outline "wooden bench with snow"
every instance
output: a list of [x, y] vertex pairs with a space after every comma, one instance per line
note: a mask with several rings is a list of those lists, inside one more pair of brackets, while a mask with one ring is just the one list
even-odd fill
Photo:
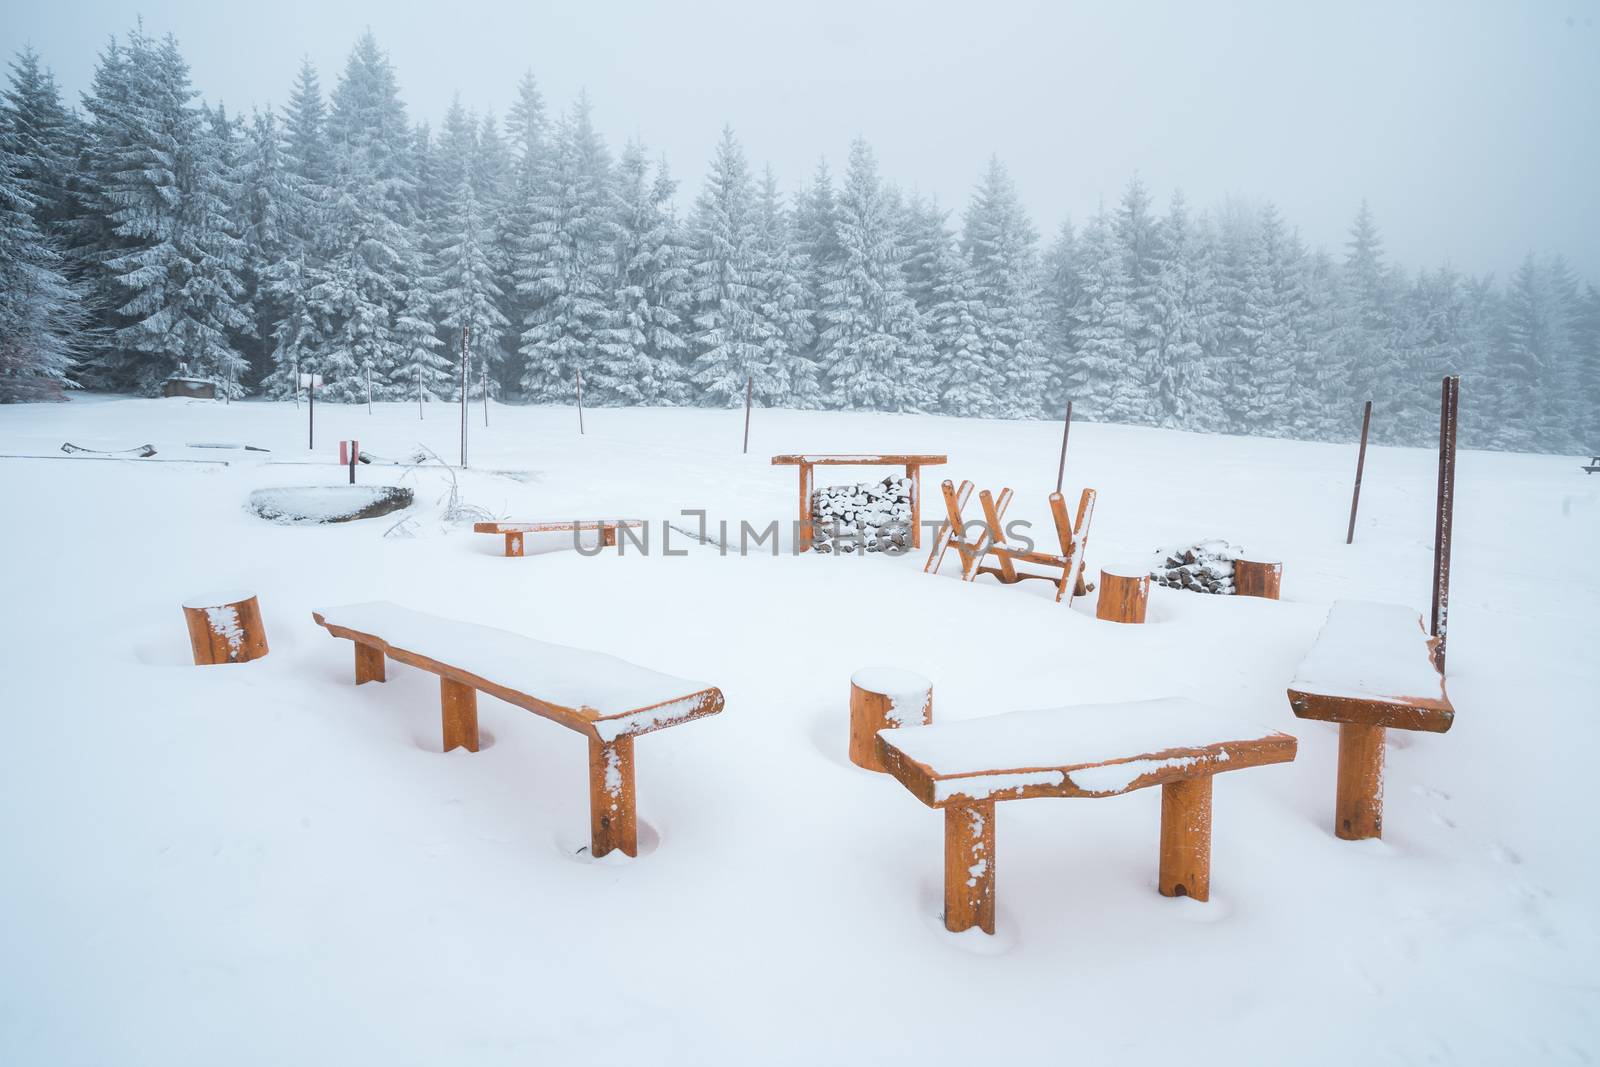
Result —
[[[1070, 518], [1061, 492], [1053, 492], [1048, 499], [1061, 554], [1010, 547], [1006, 542], [1003, 521], [1012, 499], [1012, 490], [1004, 487], [996, 499], [987, 489], [978, 493], [984, 517], [971, 523], [979, 528], [976, 537], [969, 539], [962, 511], [971, 498], [973, 483], [965, 479], [958, 488], [948, 479], [942, 485], [948, 521], [940, 527], [923, 572], [937, 573], [949, 548], [955, 547], [962, 562], [962, 581], [974, 581], [979, 574], [989, 574], [1010, 585], [1031, 578], [1046, 580], [1057, 586], [1056, 600], [1071, 603], [1074, 596], [1085, 595], [1090, 587], [1084, 581], [1085, 554], [1097, 493], [1088, 487], [1082, 491], [1075, 521]], [[1017, 562], [1046, 567], [1050, 573], [1034, 573], [1016, 568]], [[982, 562], [991, 555], [997, 561], [993, 567]]]
[[1242, 723], [1187, 698], [1164, 699], [1014, 712], [981, 719], [881, 730], [878, 735], [879, 758], [885, 769], [927, 806], [945, 810], [945, 928], [956, 933], [976, 926], [992, 935], [995, 921], [995, 802], [1050, 797], [1111, 797], [1154, 785], [1162, 785], [1158, 888], [1163, 895], [1209, 899], [1212, 779], [1217, 773], [1294, 760], [1298, 743], [1291, 735]]
[[606, 547], [616, 546], [618, 542], [618, 529], [623, 527], [634, 528], [643, 526], [643, 520], [605, 519], [591, 520], [564, 520], [540, 522], [509, 522], [487, 521], [474, 523], [474, 532], [499, 535], [504, 535], [506, 557], [523, 557], [525, 536], [529, 533], [599, 531], [601, 546]]
[[1438, 640], [1427, 635], [1418, 612], [1401, 605], [1356, 601], [1337, 601], [1332, 605], [1323, 628], [1288, 689], [1289, 702], [1297, 717], [1338, 723], [1340, 736], [1336, 794], [1335, 831], [1338, 837], [1353, 840], [1381, 837], [1385, 738], [1386, 728], [1443, 733], [1452, 726], [1454, 711], [1435, 661]]
[[1590, 474], [1600, 472], [1600, 456], [1592, 456], [1588, 464], [1581, 467], [1585, 472]]
[[386, 680], [385, 657], [440, 676], [443, 748], [478, 751], [477, 695], [480, 691], [549, 719], [588, 737], [592, 856], [601, 857], [615, 849], [637, 856], [634, 757], [634, 737], [721, 712], [725, 703], [720, 689], [659, 673], [606, 654], [539, 641], [500, 629], [443, 618], [382, 601], [324, 609], [312, 616], [334, 636], [355, 642], [355, 684]]

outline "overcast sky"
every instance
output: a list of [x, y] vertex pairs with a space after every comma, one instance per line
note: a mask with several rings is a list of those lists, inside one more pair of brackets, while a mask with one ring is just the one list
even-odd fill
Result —
[[1530, 249], [1563, 253], [1592, 280], [1600, 277], [1600, 0], [1541, 0], [1519, 3], [1060, 3], [683, 0], [676, 2], [339, 2], [335, 0], [80, 2], [0, 0], [0, 47], [35, 46], [74, 99], [87, 86], [98, 51], [142, 12], [148, 31], [177, 34], [200, 91], [236, 111], [285, 101], [301, 55], [310, 56], [330, 90], [354, 39], [369, 25], [396, 65], [411, 116], [437, 123], [456, 90], [468, 106], [504, 115], [521, 72], [532, 68], [554, 109], [587, 87], [614, 150], [633, 135], [665, 154], [691, 197], [723, 122], [732, 124], [757, 168], [770, 161], [787, 190], [806, 179], [824, 154], [840, 173], [851, 137], [863, 134], [876, 149], [885, 176], [960, 210], [989, 155], [1005, 160], [1046, 239], [1067, 216], [1079, 221], [1115, 199], [1136, 171], [1163, 204], [1175, 187], [1201, 208], [1231, 195], [1272, 198], [1310, 243], [1338, 249], [1362, 197], [1369, 198], [1392, 255], [1410, 267], [1448, 262], [1466, 271], [1508, 273]]

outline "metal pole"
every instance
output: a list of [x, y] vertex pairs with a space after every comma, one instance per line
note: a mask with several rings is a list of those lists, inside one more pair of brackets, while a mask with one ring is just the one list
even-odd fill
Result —
[[314, 450], [314, 394], [316, 377], [313, 373], [308, 379], [308, 450]]
[[368, 401], [369, 417], [372, 413], [372, 375], [371, 364], [369, 360], [367, 367], [367, 383]]
[[1068, 444], [1072, 414], [1073, 402], [1069, 399], [1064, 419], [1063, 435], [1058, 466], [1058, 473], [1056, 485], [1056, 492], [1061, 493], [1064, 476], [1064, 467]]
[[1363, 474], [1365, 455], [1367, 448], [1370, 420], [1372, 409], [1372, 400], [1365, 402], [1352, 501], [1347, 534], [1347, 545], [1353, 543], [1353, 538]]
[[1439, 471], [1437, 496], [1434, 579], [1431, 634], [1436, 638], [1435, 663], [1442, 675], [1445, 671], [1448, 608], [1456, 451], [1456, 426], [1459, 398], [1459, 377], [1447, 377], [1442, 380], [1441, 399]]
[[463, 469], [467, 467], [468, 423], [468, 362], [470, 326], [464, 325], [462, 330], [461, 353], [461, 404], [460, 427], [460, 465]]
[[753, 391], [753, 376], [747, 375], [747, 384], [745, 410], [743, 453], [748, 454], [748, 445], [752, 399]]
[[576, 375], [577, 399], [577, 410], [580, 426], [580, 435], [584, 434], [583, 412], [582, 401], [582, 381], [581, 370], [577, 370]]
[[489, 385], [487, 377], [487, 357], [481, 369], [481, 385], [483, 392], [484, 424], [486, 428], [489, 426]]

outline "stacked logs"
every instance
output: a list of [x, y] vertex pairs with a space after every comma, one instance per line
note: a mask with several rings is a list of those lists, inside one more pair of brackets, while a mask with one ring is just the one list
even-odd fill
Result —
[[824, 553], [886, 552], [899, 555], [911, 545], [911, 483], [908, 478], [889, 476], [877, 482], [821, 487], [813, 494], [811, 512], [814, 551]]
[[1188, 546], [1157, 550], [1165, 561], [1151, 570], [1150, 576], [1156, 583], [1166, 587], [1220, 595], [1235, 595], [1235, 562], [1244, 555], [1244, 549], [1220, 539], [1209, 539]]

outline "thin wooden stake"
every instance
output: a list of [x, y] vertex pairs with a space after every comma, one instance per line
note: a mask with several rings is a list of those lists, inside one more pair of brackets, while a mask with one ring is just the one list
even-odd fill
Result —
[[1063, 484], [1065, 459], [1067, 452], [1073, 403], [1069, 399], [1064, 419], [1063, 432], [1056, 488], [1056, 492], [1061, 493]]
[[484, 424], [486, 428], [489, 426], [489, 386], [487, 376], [487, 358], [481, 369], [481, 387], [483, 391], [484, 413]]
[[577, 402], [577, 410], [580, 427], [580, 435], [584, 434], [583, 410], [582, 401], [582, 378], [581, 369], [576, 372]]
[[1372, 408], [1372, 400], [1365, 402], [1352, 501], [1347, 534], [1347, 545], [1353, 543], [1353, 538], [1363, 474]]
[[460, 465], [464, 470], [467, 466], [468, 452], [468, 394], [469, 374], [468, 365], [470, 326], [465, 324], [462, 329], [461, 354], [461, 404], [460, 427]]
[[366, 370], [369, 416], [372, 414], [372, 402], [373, 398], [372, 385], [372, 375], [371, 364], [369, 360]]
[[748, 454], [748, 445], [753, 387], [753, 376], [747, 375], [747, 384], [745, 410], [743, 453]]
[[1436, 638], [1434, 658], [1441, 675], [1445, 672], [1448, 610], [1456, 455], [1457, 423], [1459, 396], [1459, 377], [1448, 376], [1442, 379], [1434, 573], [1431, 634]]
[[316, 377], [313, 373], [308, 379], [308, 450], [314, 450], [314, 393], [316, 381]]

